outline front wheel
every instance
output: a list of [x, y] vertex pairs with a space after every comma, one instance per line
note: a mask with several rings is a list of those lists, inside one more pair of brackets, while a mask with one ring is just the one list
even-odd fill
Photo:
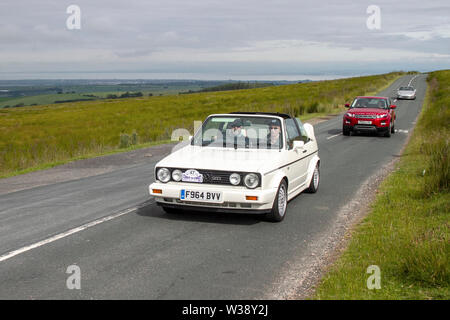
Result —
[[309, 187], [305, 190], [308, 193], [316, 193], [318, 189], [319, 186], [320, 176], [319, 164], [317, 163], [313, 173]]
[[385, 132], [384, 136], [387, 137], [391, 137], [391, 128], [390, 126], [386, 132]]
[[266, 218], [270, 221], [275, 222], [279, 222], [283, 220], [286, 213], [287, 207], [287, 196], [288, 198], [287, 189], [287, 184], [285, 180], [282, 180], [282, 181], [279, 186], [273, 205], [271, 212], [266, 215]]

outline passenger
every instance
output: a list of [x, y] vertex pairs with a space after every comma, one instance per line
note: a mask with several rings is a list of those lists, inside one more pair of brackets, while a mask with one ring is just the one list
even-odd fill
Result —
[[243, 123], [241, 119], [235, 119], [229, 126], [231, 130], [231, 136], [227, 135], [227, 145], [231, 143], [231, 145], [234, 145], [235, 147], [240, 146], [245, 146], [247, 149], [249, 146], [249, 139], [246, 135], [245, 137], [244, 131], [242, 128]]
[[362, 108], [366, 107], [366, 105], [365, 100], [361, 99], [358, 99], [355, 107], [358, 108]]

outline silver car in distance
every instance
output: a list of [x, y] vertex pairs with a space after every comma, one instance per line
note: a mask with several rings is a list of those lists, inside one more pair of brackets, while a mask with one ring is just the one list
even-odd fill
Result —
[[405, 99], [412, 100], [416, 99], [416, 89], [410, 86], [402, 86], [404, 87], [400, 87], [397, 91], [397, 99]]

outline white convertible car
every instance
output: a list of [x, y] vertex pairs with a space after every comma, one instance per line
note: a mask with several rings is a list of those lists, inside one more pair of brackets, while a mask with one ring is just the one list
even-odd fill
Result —
[[270, 221], [281, 221], [285, 217], [288, 201], [303, 191], [315, 193], [319, 186], [319, 171], [320, 159], [318, 155], [318, 148], [312, 124], [304, 124], [298, 119], [285, 114], [252, 112], [237, 112], [228, 114], [215, 114], [208, 117], [187, 145], [172, 153], [157, 163], [155, 167], [155, 182], [149, 186], [150, 195], [154, 196], [157, 203], [168, 213], [176, 212], [181, 209], [265, 214]]

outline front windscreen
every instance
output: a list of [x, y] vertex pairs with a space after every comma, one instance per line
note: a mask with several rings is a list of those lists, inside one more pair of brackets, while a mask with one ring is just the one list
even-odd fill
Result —
[[213, 116], [208, 118], [203, 124], [201, 130], [197, 131], [192, 141], [193, 145], [208, 147], [233, 148], [264, 149], [280, 149], [283, 143], [281, 122], [279, 118], [269, 117], [259, 117], [232, 115], [226, 116]]
[[385, 99], [375, 98], [358, 98], [356, 99], [355, 99], [351, 106], [353, 108], [379, 108], [384, 109], [389, 108]]

